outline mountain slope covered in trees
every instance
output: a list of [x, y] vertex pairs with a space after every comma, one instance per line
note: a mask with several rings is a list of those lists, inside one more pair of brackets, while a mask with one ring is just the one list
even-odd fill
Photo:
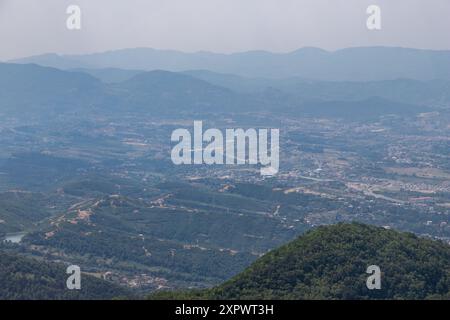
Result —
[[18, 255], [7, 253], [0, 251], [0, 300], [54, 300], [71, 299], [79, 300], [124, 298], [129, 295], [128, 291], [118, 286], [109, 283], [103, 280], [83, 274], [81, 276], [81, 290], [68, 290], [66, 287], [66, 281], [69, 276], [63, 266], [53, 263], [42, 262], [34, 259], [22, 257]]
[[[341, 224], [313, 229], [291, 243], [269, 253], [257, 261], [245, 271], [231, 280], [209, 291], [182, 293], [162, 293], [154, 297], [175, 298], [252, 299], [450, 299], [450, 246], [441, 242], [421, 238], [409, 233], [401, 233], [396, 231], [354, 223], [355, 224]], [[381, 290], [369, 290], [366, 285], [367, 278], [372, 275], [365, 272], [370, 265], [378, 265], [381, 270]]]

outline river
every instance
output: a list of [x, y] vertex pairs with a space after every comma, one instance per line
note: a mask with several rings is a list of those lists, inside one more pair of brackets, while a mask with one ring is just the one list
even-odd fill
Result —
[[22, 239], [26, 234], [27, 233], [21, 232], [17, 233], [13, 233], [7, 234], [6, 235], [4, 239], [4, 242], [19, 243], [20, 243]]

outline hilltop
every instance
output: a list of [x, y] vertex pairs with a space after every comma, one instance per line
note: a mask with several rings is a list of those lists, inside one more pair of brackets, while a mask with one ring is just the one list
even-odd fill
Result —
[[[245, 299], [450, 299], [450, 246], [441, 242], [420, 238], [410, 233], [404, 233], [372, 226], [354, 223], [319, 227], [307, 232], [302, 236], [290, 243], [265, 255], [243, 272], [229, 281], [209, 291], [171, 294], [163, 293], [155, 297], [184, 298]], [[366, 286], [366, 280], [370, 275], [365, 272], [370, 265], [376, 265], [381, 268], [381, 290], [369, 290]]]

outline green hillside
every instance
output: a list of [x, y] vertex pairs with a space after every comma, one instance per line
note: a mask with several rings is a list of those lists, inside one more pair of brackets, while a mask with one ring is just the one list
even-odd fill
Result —
[[64, 266], [52, 263], [43, 262], [33, 259], [5, 253], [0, 251], [0, 300], [44, 300], [79, 299], [83, 300], [123, 298], [129, 295], [128, 291], [117, 286], [97, 278], [86, 275], [82, 275], [81, 280], [81, 290], [68, 290], [66, 287], [66, 281], [68, 277]]
[[[450, 246], [441, 242], [421, 238], [409, 233], [401, 233], [396, 231], [354, 223], [355, 224], [340, 224], [313, 229], [294, 241], [262, 257], [244, 272], [222, 285], [206, 292], [180, 293], [160, 293], [156, 298], [202, 298], [225, 299], [450, 299]], [[366, 271], [369, 265], [376, 265], [381, 268], [381, 290], [368, 290], [365, 281], [370, 275]]]

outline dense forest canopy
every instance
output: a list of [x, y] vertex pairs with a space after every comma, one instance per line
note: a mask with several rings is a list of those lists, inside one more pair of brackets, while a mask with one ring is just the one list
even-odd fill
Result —
[[[361, 224], [354, 223], [319, 227], [307, 232], [296, 240], [264, 256], [242, 273], [231, 280], [211, 290], [190, 292], [160, 293], [150, 298], [167, 298], [172, 299], [189, 298], [236, 299], [450, 299], [450, 246], [442, 242], [420, 238], [410, 233], [404, 233]], [[369, 290], [366, 285], [367, 278], [372, 275], [365, 272], [370, 265], [380, 266], [381, 272], [381, 290]]]

